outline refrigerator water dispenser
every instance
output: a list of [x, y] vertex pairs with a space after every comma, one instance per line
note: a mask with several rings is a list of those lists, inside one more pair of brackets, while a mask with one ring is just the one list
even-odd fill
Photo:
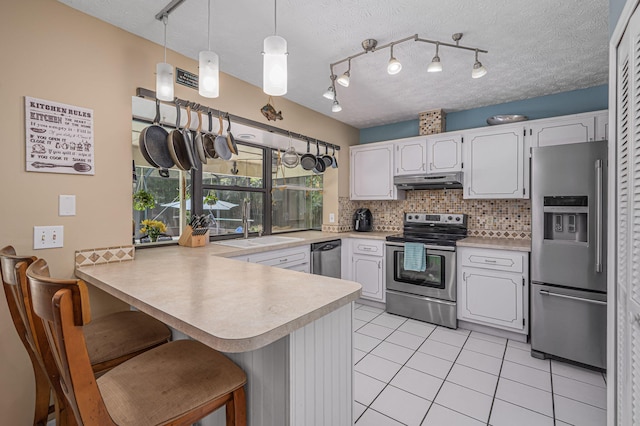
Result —
[[584, 196], [549, 196], [544, 198], [544, 239], [557, 241], [581, 243], [588, 243], [588, 197]]

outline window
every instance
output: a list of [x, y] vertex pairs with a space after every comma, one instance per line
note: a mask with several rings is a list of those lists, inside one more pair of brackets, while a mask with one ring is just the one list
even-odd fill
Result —
[[299, 167], [287, 168], [280, 162], [279, 150], [237, 140], [238, 152], [231, 160], [210, 159], [196, 171], [186, 172], [174, 167], [170, 169], [168, 177], [162, 177], [157, 169], [147, 163], [138, 146], [139, 134], [150, 123], [137, 120], [133, 120], [132, 146], [134, 163], [133, 186], [134, 201], [147, 199], [151, 196], [154, 202], [146, 205], [142, 202], [133, 206], [133, 243], [153, 245], [149, 233], [145, 231], [144, 220], [161, 221], [167, 227], [156, 240], [161, 244], [165, 241], [177, 241], [184, 225], [190, 220], [192, 214], [206, 214], [210, 221], [210, 239], [233, 238], [243, 234], [242, 207], [244, 202], [250, 203], [249, 232], [253, 237], [257, 235], [315, 229], [322, 229], [322, 196], [323, 176]]

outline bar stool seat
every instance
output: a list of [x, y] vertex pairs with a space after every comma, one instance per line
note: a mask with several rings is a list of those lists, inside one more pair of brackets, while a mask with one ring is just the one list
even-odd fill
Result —
[[144, 353], [116, 367], [97, 379], [98, 387], [108, 411], [117, 425], [156, 425], [163, 424], [180, 417], [205, 405], [211, 400], [219, 398], [242, 387], [246, 381], [246, 374], [227, 357], [196, 341], [188, 340], [178, 340]]

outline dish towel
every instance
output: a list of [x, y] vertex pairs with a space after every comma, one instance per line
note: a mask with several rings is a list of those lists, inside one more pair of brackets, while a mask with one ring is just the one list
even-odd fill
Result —
[[424, 245], [421, 243], [412, 243], [408, 242], [404, 244], [404, 269], [410, 271], [424, 272], [426, 269], [426, 259]]

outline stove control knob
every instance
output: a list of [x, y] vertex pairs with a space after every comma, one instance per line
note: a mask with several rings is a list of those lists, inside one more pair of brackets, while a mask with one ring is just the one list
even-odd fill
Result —
[[449, 221], [453, 220], [453, 217], [452, 216], [448, 216], [448, 220], [451, 220]]
[[461, 219], [459, 216], [455, 218], [456, 221], [460, 221]]
[[416, 220], [419, 220], [420, 216], [418, 215], [416, 215], [414, 216]]
[[411, 214], [410, 216], [409, 214], [408, 219], [411, 220], [412, 218]]

